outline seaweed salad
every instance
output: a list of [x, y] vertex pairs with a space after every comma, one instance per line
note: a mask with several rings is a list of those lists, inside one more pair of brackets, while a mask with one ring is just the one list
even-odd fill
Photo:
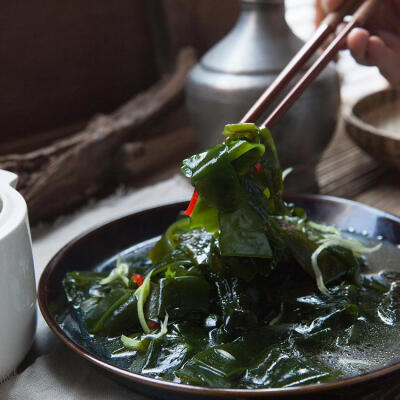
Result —
[[61, 323], [74, 323], [81, 334], [88, 338], [93, 352], [106, 358], [110, 363], [142, 375], [188, 384], [219, 388], [254, 388], [287, 387], [325, 382], [359, 374], [375, 368], [379, 364], [375, 355], [372, 361], [362, 353], [367, 347], [372, 348], [378, 337], [397, 338], [400, 318], [400, 274], [396, 272], [374, 272], [369, 269], [365, 255], [379, 250], [380, 245], [365, 244], [331, 226], [322, 225], [309, 220], [304, 210], [283, 201], [283, 179], [287, 172], [282, 173], [273, 140], [269, 131], [252, 124], [226, 125], [224, 132], [225, 142], [183, 161], [182, 171], [191, 181], [196, 190], [188, 209], [159, 237], [137, 246], [127, 255], [122, 254], [104, 269], [69, 272], [63, 282], [69, 308]]

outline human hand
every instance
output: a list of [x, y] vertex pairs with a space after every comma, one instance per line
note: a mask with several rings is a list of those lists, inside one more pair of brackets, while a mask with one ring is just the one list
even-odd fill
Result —
[[[373, 17], [371, 17], [365, 28], [356, 28], [351, 31], [347, 38], [347, 46], [358, 63], [370, 66], [377, 66], [384, 77], [394, 86], [400, 88], [400, 0], [382, 0]], [[322, 0], [322, 6], [327, 13], [341, 6], [345, 0]]]

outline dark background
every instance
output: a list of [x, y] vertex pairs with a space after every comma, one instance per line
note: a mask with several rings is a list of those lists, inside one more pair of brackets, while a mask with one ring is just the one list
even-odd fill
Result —
[[200, 55], [225, 34], [233, 25], [238, 15], [238, 2], [234, 0], [122, 0], [113, 3], [108, 0], [70, 0], [66, 1], [42, 0], [0, 0], [0, 154], [23, 152], [42, 146], [58, 138], [76, 132], [94, 113], [111, 111], [137, 93], [150, 86], [168, 69], [178, 48], [185, 45], [195, 46]]

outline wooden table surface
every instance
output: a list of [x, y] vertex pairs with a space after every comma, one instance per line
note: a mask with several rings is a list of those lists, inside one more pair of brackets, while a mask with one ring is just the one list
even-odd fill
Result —
[[381, 209], [400, 216], [400, 171], [389, 170], [378, 163], [356, 146], [346, 134], [343, 121], [345, 115], [356, 101], [366, 95], [384, 88], [388, 86], [387, 82], [383, 79], [376, 68], [358, 66], [348, 52], [341, 54], [337, 67], [341, 78], [342, 111], [341, 116], [342, 121], [338, 125], [334, 138], [325, 152], [322, 159], [317, 168], [317, 172], [321, 193], [352, 199]]
[[356, 146], [347, 135], [342, 123], [340, 123], [336, 133], [317, 168], [317, 174], [321, 192], [323, 194], [332, 195], [355, 200], [378, 208], [396, 215], [400, 216], [400, 175], [398, 171], [392, 171], [380, 165]]
[[[334, 138], [325, 153], [318, 167], [317, 172], [321, 193], [355, 200], [381, 209], [400, 216], [400, 172], [390, 171], [381, 166], [358, 148], [348, 137], [342, 123], [340, 123]], [[376, 68], [364, 67], [356, 64], [347, 52], [342, 52], [337, 65], [341, 78], [341, 91], [343, 107], [342, 117], [353, 103], [365, 95], [381, 89], [387, 86], [386, 82], [380, 75]], [[304, 40], [310, 36], [314, 29], [314, 6], [315, 0], [286, 0], [286, 18], [293, 31]]]

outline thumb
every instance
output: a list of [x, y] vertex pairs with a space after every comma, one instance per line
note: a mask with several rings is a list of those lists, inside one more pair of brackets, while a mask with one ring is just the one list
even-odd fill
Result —
[[379, 69], [381, 73], [392, 85], [396, 87], [400, 87], [400, 71], [399, 67], [400, 63], [400, 53], [393, 51], [383, 40], [383, 39], [377, 36], [371, 36], [368, 41], [366, 53], [366, 57], [368, 61], [371, 65], [376, 65]]

